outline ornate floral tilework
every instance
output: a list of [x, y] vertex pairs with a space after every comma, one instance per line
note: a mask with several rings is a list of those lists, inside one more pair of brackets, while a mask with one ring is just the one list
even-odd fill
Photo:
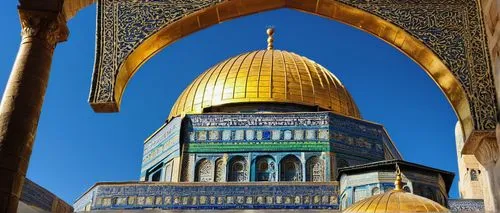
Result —
[[209, 140], [219, 140], [219, 131], [215, 130], [211, 130], [210, 132], [209, 130]]
[[194, 142], [196, 138], [196, 136], [195, 132], [189, 132], [189, 140], [192, 142]]
[[316, 130], [308, 129], [310, 130], [306, 130], [306, 139], [309, 140], [315, 140], [316, 138]]
[[319, 130], [318, 131], [318, 138], [322, 140], [329, 140], [329, 131], [326, 129], [321, 129]]
[[284, 138], [283, 136], [284, 140], [291, 140], [292, 138], [292, 131], [290, 130], [285, 130], [284, 133]]
[[279, 130], [273, 130], [272, 133], [272, 140], [280, 140], [281, 138], [281, 131]]
[[255, 138], [255, 131], [253, 130], [246, 130], [246, 140], [254, 140]]
[[295, 133], [294, 135], [294, 139], [297, 140], [303, 140], [304, 138], [304, 130], [295, 130], [294, 133]]
[[263, 138], [263, 134], [261, 130], [257, 130], [256, 133], [256, 139], [258, 140], [262, 140]]
[[235, 131], [234, 140], [244, 140], [244, 130], [237, 130]]
[[223, 130], [222, 135], [222, 140], [228, 141], [226, 140], [231, 140], [231, 130]]
[[197, 140], [202, 141], [206, 141], [207, 139], [207, 132], [205, 131], [198, 131], [197, 135], [198, 134]]

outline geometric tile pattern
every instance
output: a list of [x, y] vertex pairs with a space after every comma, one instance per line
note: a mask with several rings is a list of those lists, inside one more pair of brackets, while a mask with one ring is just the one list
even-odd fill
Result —
[[[221, 183], [213, 184], [203, 183], [199, 184], [193, 183], [169, 183], [127, 182], [121, 183], [99, 183], [86, 193], [93, 196], [86, 196], [86, 200], [78, 200], [81, 204], [86, 203], [90, 204], [92, 210], [133, 209], [155, 208], [164, 209], [261, 209], [283, 208], [286, 209], [338, 209], [338, 186], [337, 182], [303, 183], [298, 182], [292, 183]], [[75, 208], [75, 212], [83, 210]]]

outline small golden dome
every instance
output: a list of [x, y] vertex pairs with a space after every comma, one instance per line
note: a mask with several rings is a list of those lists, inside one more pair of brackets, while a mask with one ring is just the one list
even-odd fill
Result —
[[395, 212], [450, 212], [447, 208], [432, 200], [407, 192], [402, 189], [401, 174], [398, 167], [397, 171], [397, 175], [395, 183], [395, 189], [388, 192], [370, 197], [357, 202], [348, 208], [343, 211], [343, 213], [359, 213], [378, 212], [382, 213]]
[[359, 111], [354, 101], [349, 93], [339, 80], [329, 71], [312, 60], [287, 51], [270, 49], [245, 53], [226, 60], [214, 66], [203, 73], [192, 82], [182, 93], [175, 103], [169, 116], [169, 120], [173, 117], [181, 115], [202, 113], [204, 108], [236, 103], [291, 103], [311, 106], [315, 106], [341, 114], [357, 118], [361, 118]]

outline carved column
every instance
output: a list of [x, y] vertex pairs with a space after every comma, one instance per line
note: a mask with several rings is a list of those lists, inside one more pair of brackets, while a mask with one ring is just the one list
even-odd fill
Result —
[[34, 11], [19, 9], [19, 13], [22, 27], [22, 38], [19, 50], [0, 105], [0, 212], [16, 212], [21, 191], [28, 165], [36, 132], [43, 101], [48, 81], [53, 52], [57, 42], [66, 40], [68, 32], [64, 19], [59, 13]]
[[499, 147], [495, 134], [491, 134], [491, 135], [484, 137], [478, 145], [474, 153], [474, 154], [478, 161], [482, 164], [486, 171], [484, 172], [486, 173], [484, 183], [485, 183], [484, 188], [485, 189], [484, 194], [485, 207], [487, 212], [496, 212], [500, 211], [500, 165], [499, 156], [500, 158]]

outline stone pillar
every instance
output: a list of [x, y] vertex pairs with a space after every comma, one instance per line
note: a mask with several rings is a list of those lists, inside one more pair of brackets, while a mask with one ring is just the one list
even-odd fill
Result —
[[482, 164], [485, 169], [484, 182], [484, 194], [485, 208], [486, 212], [500, 212], [500, 176], [499, 145], [495, 135], [490, 135], [483, 138], [478, 145], [474, 153], [478, 161]]
[[66, 40], [68, 33], [63, 17], [59, 13], [34, 11], [19, 9], [20, 18], [22, 27], [22, 41], [0, 105], [0, 212], [16, 212], [32, 149], [49, 75], [53, 52], [57, 42]]

